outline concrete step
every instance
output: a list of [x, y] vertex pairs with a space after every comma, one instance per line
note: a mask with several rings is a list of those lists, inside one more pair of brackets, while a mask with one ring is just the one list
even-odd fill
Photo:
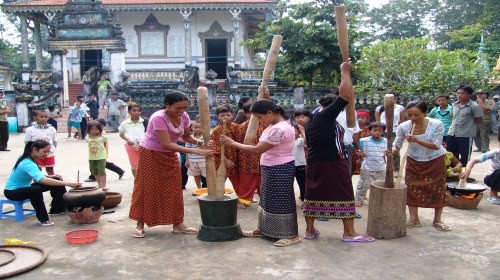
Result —
[[69, 103], [71, 107], [77, 99], [77, 97], [81, 95], [83, 91], [84, 86], [83, 83], [71, 83], [68, 85], [69, 89], [69, 93], [68, 91], [69, 99]]
[[[63, 108], [60, 113], [60, 117], [57, 119], [58, 127], [57, 132], [60, 133], [67, 133], [67, 123], [69, 115], [69, 108]], [[107, 113], [107, 108], [100, 108], [99, 111], [99, 118], [101, 118], [106, 119]], [[108, 126], [104, 128], [106, 132], [113, 131], [111, 130], [113, 129]], [[73, 128], [73, 132], [75, 131]]]

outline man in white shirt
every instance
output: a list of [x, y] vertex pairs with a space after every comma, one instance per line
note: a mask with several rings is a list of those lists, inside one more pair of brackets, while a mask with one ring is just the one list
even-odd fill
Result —
[[126, 108], [128, 104], [122, 100], [118, 99], [119, 95], [116, 91], [113, 91], [111, 95], [111, 99], [108, 99], [106, 103], [107, 103], [108, 109], [108, 115], [107, 120], [109, 124], [113, 127], [113, 132], [118, 132], [118, 129], [120, 125], [120, 118], [122, 114], [122, 111]]

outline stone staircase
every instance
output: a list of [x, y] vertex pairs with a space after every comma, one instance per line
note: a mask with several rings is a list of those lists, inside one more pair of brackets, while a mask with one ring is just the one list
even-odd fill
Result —
[[69, 86], [69, 103], [71, 107], [77, 99], [77, 97], [81, 95], [83, 91], [84, 87], [83, 83], [69, 83], [68, 88]]
[[[60, 113], [60, 117], [57, 119], [58, 127], [57, 132], [60, 133], [67, 133], [67, 123], [70, 109], [68, 108], [63, 108]], [[103, 118], [106, 119], [107, 113], [107, 108], [100, 108], [99, 111], [99, 118]], [[107, 126], [104, 130], [108, 132], [113, 130], [111, 128]], [[74, 103], [70, 103], [72, 107]], [[72, 132], [75, 132], [74, 128]], [[76, 96], [75, 99], [76, 101]]]

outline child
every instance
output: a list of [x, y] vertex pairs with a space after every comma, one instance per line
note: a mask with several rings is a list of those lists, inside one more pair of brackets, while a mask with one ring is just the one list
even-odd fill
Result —
[[356, 112], [358, 123], [360, 130], [359, 132], [353, 134], [353, 146], [351, 147], [352, 151], [352, 174], [359, 175], [362, 162], [362, 158], [357, 155], [358, 152], [361, 152], [359, 139], [370, 136], [370, 131], [368, 127], [370, 119], [370, 114], [368, 110], [361, 109]]
[[386, 128], [385, 124], [374, 122], [368, 126], [371, 136], [360, 139], [360, 145], [361, 151], [359, 154], [363, 159], [361, 167], [359, 183], [357, 184], [356, 201], [355, 207], [361, 207], [366, 199], [366, 194], [372, 181], [379, 180], [383, 180], [385, 176], [385, 164], [386, 166], [385, 156], [389, 154], [387, 151], [387, 139], [382, 137]]
[[97, 82], [98, 90], [98, 95], [99, 103], [100, 107], [104, 108], [105, 101], [107, 100], [107, 96], [109, 88], [114, 89], [110, 81], [106, 80], [106, 76], [105, 75], [101, 75], [100, 80], [101, 81]]
[[48, 156], [44, 159], [38, 159], [37, 162], [38, 166], [42, 168], [45, 167], [46, 171], [48, 175], [55, 175], [54, 171], [55, 159], [54, 154], [57, 144], [57, 131], [52, 125], [48, 124], [49, 114], [47, 111], [38, 111], [38, 110], [34, 112], [34, 118], [36, 122], [30, 127], [26, 128], [25, 139], [25, 143], [32, 142], [38, 140], [42, 140], [47, 141], [50, 145], [50, 152]]
[[73, 128], [74, 126], [78, 133], [76, 137], [77, 140], [79, 140], [81, 135], [82, 135], [81, 129], [81, 125], [82, 119], [86, 112], [82, 107], [81, 109], [81, 102], [77, 99], [72, 108], [71, 108], [67, 123], [68, 139], [72, 138], [71, 134], [72, 126]]
[[[85, 96], [81, 95], [77, 97], [81, 105], [79, 106], [86, 111], [83, 117], [82, 118], [80, 125], [81, 133], [82, 133], [80, 139], [83, 140], [84, 140], [86, 136], [87, 126], [87, 121], [89, 116], [88, 113], [90, 109], [89, 109], [84, 101], [84, 97]], [[74, 137], [77, 138], [77, 134], [76, 132]]]
[[[200, 189], [202, 186], [201, 180], [201, 176], [206, 177], [206, 162], [205, 157], [195, 154], [187, 154], [186, 159], [185, 165], [188, 170], [188, 175], [194, 177], [197, 188]], [[198, 121], [194, 121], [191, 126], [193, 133], [193, 137], [198, 140], [203, 140], [203, 137], [201, 127], [201, 123]], [[185, 148], [191, 148], [196, 149], [200, 147], [196, 144], [186, 143]]]
[[[106, 162], [106, 169], [108, 169], [112, 171], [118, 175], [120, 177], [117, 179], [122, 179], [123, 175], [124, 175], [125, 171], [118, 166], [111, 162], [107, 161]], [[98, 119], [97, 122], [99, 122], [103, 128], [102, 135], [105, 136], [106, 134], [105, 130], [104, 132], [104, 128], [106, 125], [106, 121], [103, 119]], [[89, 179], [85, 179], [84, 182], [95, 182], [96, 180], [95, 176], [91, 174], [88, 178]]]
[[467, 179], [472, 169], [476, 163], [482, 163], [487, 160], [491, 160], [490, 167], [488, 174], [485, 176], [483, 180], [486, 185], [491, 188], [490, 191], [490, 197], [486, 199], [491, 203], [496, 204], [500, 204], [500, 198], [498, 197], [498, 193], [500, 190], [500, 149], [496, 149], [491, 151], [484, 153], [478, 158], [472, 160], [468, 162], [464, 172], [460, 173], [460, 178]]
[[305, 129], [302, 125], [296, 124], [298, 125], [294, 125], [295, 131], [295, 143], [293, 149], [293, 153], [295, 161], [295, 178], [298, 184], [300, 192], [300, 200], [302, 201], [304, 200], [306, 179], [306, 159], [305, 155], [306, 143]]
[[300, 110], [295, 110], [293, 115], [296, 122], [296, 123], [304, 128], [305, 128], [309, 121], [310, 117], [310, 112], [306, 109], [298, 109]]
[[[219, 123], [213, 130], [211, 134], [212, 145], [214, 152], [220, 152], [221, 149], [220, 138], [223, 128], [222, 122], [226, 122], [226, 136], [233, 139], [237, 139], [238, 135], [239, 125], [232, 123], [233, 116], [231, 106], [227, 104], [216, 107], [216, 113]], [[238, 153], [236, 148], [227, 146], [225, 148], [225, 159], [222, 159], [218, 156], [214, 156], [215, 165], [217, 171], [220, 165], [221, 160], [225, 160], [226, 175], [230, 180], [236, 193], [239, 198], [239, 186], [238, 163]], [[238, 202], [239, 209], [244, 209], [245, 205], [240, 202]]]
[[453, 115], [452, 110], [452, 106], [448, 104], [449, 100], [449, 97], [445, 95], [439, 95], [436, 100], [438, 107], [433, 108], [427, 116], [431, 118], [434, 118], [442, 122], [444, 127], [443, 134], [443, 140], [446, 141], [448, 133], [448, 131], [452, 122]]
[[91, 120], [96, 120], [98, 119], [99, 111], [100, 106], [98, 101], [95, 99], [95, 95], [92, 93], [91, 92], [88, 96], [89, 99], [87, 103], [86, 104], [89, 109], [89, 112]]
[[59, 113], [55, 110], [55, 106], [53, 105], [49, 105], [48, 108], [48, 118], [47, 123], [48, 123], [54, 127], [57, 132], [57, 130], [58, 126], [56, 118], [59, 118]]
[[[261, 173], [260, 166], [260, 155], [256, 155], [248, 153], [242, 151], [238, 151], [238, 164], [239, 182], [238, 198], [240, 210], [242, 206], [248, 207], [255, 202], [254, 197], [256, 190], [260, 194]], [[243, 105], [242, 109], [245, 115], [243, 116], [246, 121], [239, 125], [237, 142], [243, 143], [249, 123], [250, 115], [251, 117], [250, 108], [253, 102], [254, 101], [249, 101]], [[257, 129], [255, 146], [257, 145], [262, 133], [267, 126], [260, 122], [259, 123]]]
[[138, 160], [138, 150], [139, 144], [142, 139], [143, 138], [148, 124], [146, 119], [141, 117], [142, 107], [137, 104], [129, 106], [128, 110], [130, 117], [121, 123], [119, 129], [119, 134], [122, 139], [126, 141], [125, 147], [128, 155], [131, 166], [132, 173], [134, 178], [137, 170]]
[[111, 99], [108, 99], [107, 103], [108, 107], [108, 118], [107, 120], [109, 124], [113, 127], [113, 132], [118, 132], [118, 128], [120, 124], [120, 120], [122, 113], [122, 112], [126, 107], [128, 104], [122, 100], [118, 99], [119, 95], [117, 92], [113, 91], [111, 94]]
[[[458, 177], [460, 174], [464, 169], [460, 161], [456, 158], [452, 152], [446, 151], [445, 156], [446, 173], [446, 177], [449, 178]], [[444, 139], [442, 142], [442, 146], [446, 149], [446, 142]], [[455, 167], [452, 167], [452, 163], [453, 165]]]
[[86, 139], [88, 143], [89, 155], [89, 165], [91, 173], [96, 179], [99, 187], [104, 191], [108, 191], [108, 188], [106, 188], [106, 172], [105, 174], [106, 161], [108, 153], [108, 138], [102, 135], [103, 129], [102, 125], [97, 121], [90, 121], [87, 126], [87, 135]]

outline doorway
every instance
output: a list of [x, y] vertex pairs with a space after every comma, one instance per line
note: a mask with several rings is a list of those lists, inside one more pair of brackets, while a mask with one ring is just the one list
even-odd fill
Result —
[[227, 49], [227, 45], [228, 39], [205, 39], [206, 61], [206, 70], [207, 72], [211, 69], [217, 73], [217, 79], [226, 79], [227, 77], [226, 73], [227, 63], [227, 55], [228, 57]]
[[99, 69], [103, 68], [102, 67], [102, 50], [84, 50], [80, 51], [80, 70], [82, 75], [91, 67], [95, 67]]

